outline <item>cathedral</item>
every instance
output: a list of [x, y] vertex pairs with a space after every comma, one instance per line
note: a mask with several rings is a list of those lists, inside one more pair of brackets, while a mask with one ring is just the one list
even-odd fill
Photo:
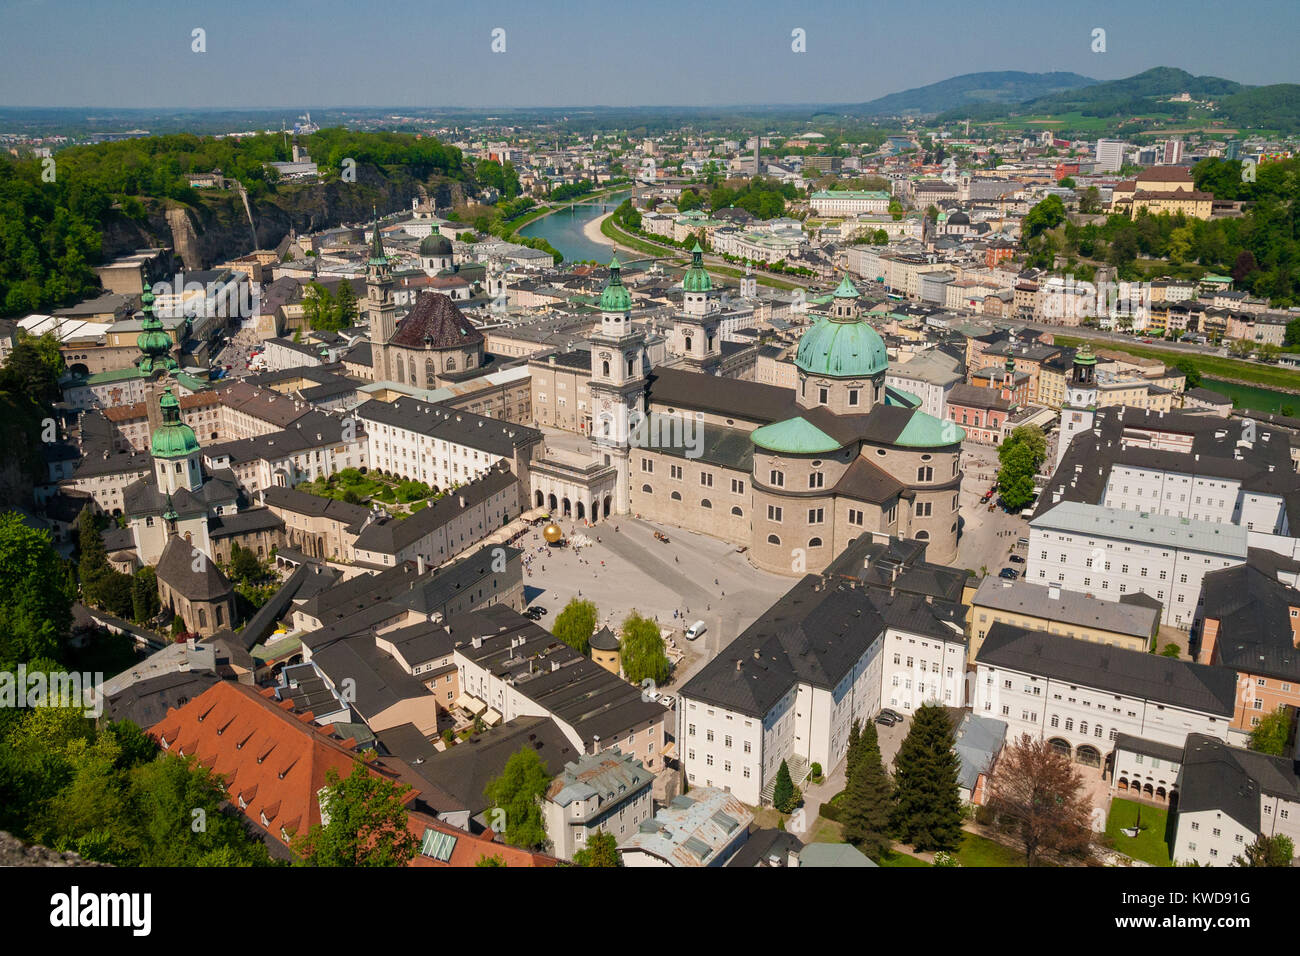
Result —
[[[717, 376], [718, 344], [711, 284], [697, 248], [683, 280], [684, 304], [673, 326], [682, 363], [644, 371], [644, 335], [631, 324], [631, 303], [616, 258], [600, 301], [601, 327], [591, 338], [592, 457], [611, 471], [612, 491], [578, 489], [572, 493], [605, 503], [604, 513], [634, 513], [650, 520], [700, 531], [744, 547], [751, 562], [767, 570], [794, 575], [822, 571], [854, 538], [869, 532], [927, 541], [928, 559], [942, 564], [955, 559], [959, 529], [960, 453], [965, 430], [921, 411], [919, 397], [886, 385], [889, 358], [882, 338], [862, 317], [858, 291], [846, 276], [834, 293], [830, 315], [818, 318], [802, 335], [794, 357], [798, 382], [794, 389]], [[564, 515], [580, 513], [551, 481], [559, 469], [542, 466], [533, 470], [534, 499]], [[588, 504], [586, 514], [602, 516]]]
[[[399, 321], [396, 316], [391, 265], [385, 253], [379, 226], [376, 219], [367, 266], [366, 310], [368, 314], [372, 381], [390, 381], [426, 389], [435, 389], [480, 373], [485, 358], [483, 334], [462, 313], [449, 297], [440, 293], [421, 292], [409, 312]], [[431, 264], [450, 261], [450, 242], [441, 236], [430, 236], [420, 245], [421, 262]]]

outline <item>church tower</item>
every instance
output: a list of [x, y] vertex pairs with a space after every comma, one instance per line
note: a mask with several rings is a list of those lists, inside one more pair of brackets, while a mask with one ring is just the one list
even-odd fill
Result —
[[173, 341], [164, 329], [163, 323], [154, 313], [154, 296], [147, 285], [142, 294], [142, 314], [141, 331], [137, 337], [137, 345], [142, 355], [137, 364], [142, 371], [149, 375], [159, 371], [170, 372], [177, 370], [180, 366], [172, 355]]
[[709, 374], [718, 374], [721, 357], [719, 326], [716, 303], [711, 301], [711, 279], [703, 264], [703, 251], [697, 242], [692, 249], [692, 263], [683, 277], [684, 302], [682, 311], [675, 319], [673, 335], [677, 353], [683, 355], [688, 369]]
[[162, 417], [161, 425], [152, 433], [151, 449], [159, 493], [170, 497], [180, 491], [197, 492], [203, 483], [199, 459], [200, 445], [192, 428], [181, 420], [180, 405], [170, 388], [165, 388], [159, 401]]
[[1076, 436], [1092, 429], [1097, 405], [1098, 392], [1095, 374], [1097, 359], [1085, 342], [1074, 357], [1071, 376], [1066, 389], [1066, 401], [1062, 408], [1055, 465], [1059, 466], [1071, 443]]
[[604, 464], [616, 466], [618, 476], [614, 512], [623, 515], [630, 510], [630, 448], [638, 440], [634, 432], [645, 419], [645, 381], [644, 374], [645, 334], [633, 327], [630, 320], [631, 297], [621, 278], [621, 266], [616, 254], [609, 265], [610, 277], [600, 297], [601, 323], [600, 331], [590, 337], [592, 370], [590, 385], [593, 415], [591, 439]]
[[381, 381], [390, 378], [386, 361], [387, 345], [395, 333], [396, 323], [396, 308], [393, 296], [393, 285], [391, 265], [384, 251], [379, 222], [376, 210], [366, 277], [367, 296], [366, 305], [368, 316], [374, 380]]

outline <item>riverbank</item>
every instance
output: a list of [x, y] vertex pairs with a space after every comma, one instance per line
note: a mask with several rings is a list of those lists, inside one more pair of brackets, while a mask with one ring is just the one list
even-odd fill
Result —
[[1264, 365], [1219, 356], [1146, 346], [1135, 346], [1087, 336], [1055, 335], [1053, 340], [1060, 345], [1074, 348], [1086, 340], [1095, 349], [1104, 349], [1156, 360], [1172, 366], [1181, 360], [1187, 360], [1205, 377], [1235, 384], [1265, 388], [1293, 395], [1300, 395], [1300, 372], [1278, 366]]
[[612, 247], [614, 243], [602, 232], [602, 224], [614, 214], [614, 210], [584, 223], [583, 232], [584, 238], [593, 243]]

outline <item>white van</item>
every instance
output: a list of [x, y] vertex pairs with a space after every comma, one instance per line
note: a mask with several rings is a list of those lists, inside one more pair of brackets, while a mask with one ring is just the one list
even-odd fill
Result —
[[689, 627], [685, 633], [685, 638], [691, 641], [695, 640], [707, 630], [706, 626], [703, 620], [698, 620]]

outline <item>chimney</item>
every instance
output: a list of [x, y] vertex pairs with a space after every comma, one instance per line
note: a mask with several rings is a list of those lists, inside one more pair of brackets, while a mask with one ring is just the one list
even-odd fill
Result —
[[417, 554], [417, 574], [422, 575], [426, 572], [426, 566], [424, 556]]

